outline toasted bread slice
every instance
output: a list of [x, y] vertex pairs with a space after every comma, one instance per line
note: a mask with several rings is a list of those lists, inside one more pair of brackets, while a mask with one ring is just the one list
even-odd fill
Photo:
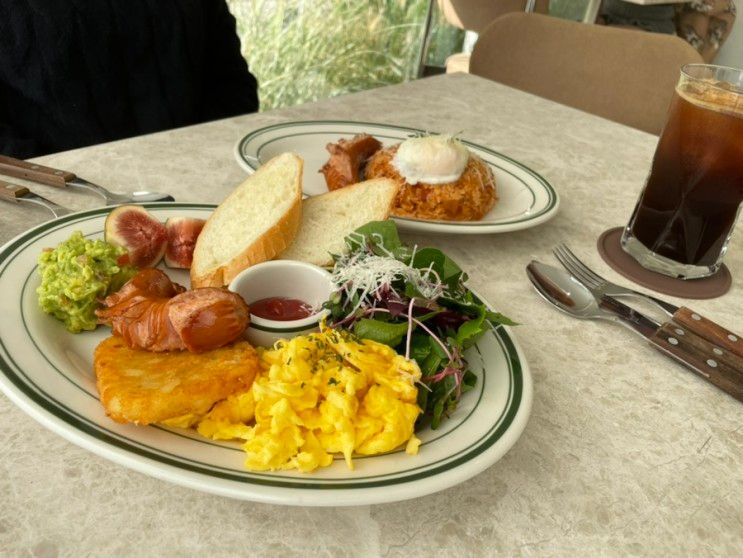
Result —
[[207, 221], [196, 242], [190, 274], [192, 287], [225, 286], [241, 271], [250, 266], [273, 258], [285, 250], [293, 240], [301, 223], [301, 209], [303, 160], [295, 154], [285, 153], [275, 157], [263, 165], [231, 193], [217, 208]]
[[379, 178], [359, 183], [304, 200], [302, 210], [302, 222], [298, 233], [292, 245], [278, 257], [282, 259], [298, 260], [322, 266], [333, 265], [332, 254], [341, 254], [347, 250], [344, 239], [347, 235], [368, 222], [387, 219], [398, 191], [398, 186], [392, 179]]
[[250, 387], [260, 366], [257, 352], [248, 342], [242, 341], [229, 346], [202, 353], [180, 352], [156, 353], [128, 348], [121, 337], [113, 336], [100, 343], [94, 352], [94, 364], [97, 386], [101, 401], [109, 417], [118, 422], [144, 425], [159, 422], [189, 414], [198, 416], [206, 414], [216, 402], [223, 400], [233, 393], [245, 391]]

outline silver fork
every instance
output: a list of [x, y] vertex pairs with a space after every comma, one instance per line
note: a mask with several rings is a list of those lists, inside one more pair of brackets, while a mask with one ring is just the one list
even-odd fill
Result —
[[583, 283], [599, 296], [604, 295], [615, 297], [631, 297], [641, 299], [649, 302], [671, 317], [673, 321], [683, 325], [696, 334], [742, 358], [743, 358], [743, 338], [720, 325], [704, 317], [685, 306], [679, 307], [657, 298], [611, 282], [597, 274], [587, 266], [564, 244], [560, 244], [553, 249], [553, 253], [558, 260], [578, 281]]
[[0, 200], [18, 203], [28, 203], [42, 206], [49, 210], [56, 217], [58, 217], [72, 213], [72, 210], [59, 205], [46, 198], [34, 193], [24, 186], [0, 180]]
[[678, 311], [679, 307], [652, 296], [614, 283], [599, 275], [582, 262], [565, 244], [561, 243], [553, 249], [553, 253], [560, 263], [571, 273], [593, 290], [602, 295], [621, 297], [632, 297], [645, 300], [653, 304], [666, 314], [671, 316]]

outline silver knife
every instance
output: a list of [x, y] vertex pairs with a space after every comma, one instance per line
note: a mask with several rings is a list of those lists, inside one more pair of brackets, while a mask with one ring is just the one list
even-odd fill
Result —
[[743, 401], [743, 359], [732, 353], [725, 351], [693, 332], [682, 324], [672, 321], [660, 324], [612, 297], [605, 294], [599, 301], [600, 307], [614, 314], [646, 339], [657, 349], [683, 364], [697, 374], [734, 396], [738, 401]]

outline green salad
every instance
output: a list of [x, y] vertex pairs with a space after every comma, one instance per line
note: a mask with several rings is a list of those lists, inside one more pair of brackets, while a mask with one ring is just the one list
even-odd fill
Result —
[[387, 344], [418, 363], [422, 373], [418, 403], [423, 412], [418, 424], [429, 423], [435, 430], [442, 420], [454, 411], [462, 394], [475, 386], [476, 376], [469, 368], [464, 353], [488, 328], [516, 324], [508, 318], [487, 308], [465, 285], [466, 275], [456, 263], [438, 249], [410, 247], [401, 244], [394, 221], [369, 222], [345, 239], [350, 253], [336, 257], [332, 276], [338, 288], [325, 305], [330, 311], [332, 326], [349, 329], [359, 337]]
[[101, 240], [89, 240], [84, 238], [81, 232], [75, 231], [69, 239], [61, 243], [54, 249], [45, 250], [38, 259], [41, 284], [36, 290], [40, 306], [43, 311], [62, 321], [70, 332], [77, 333], [83, 330], [93, 330], [97, 325], [97, 318], [94, 311], [101, 306], [100, 300], [109, 294], [115, 292], [137, 272], [137, 268], [123, 264], [127, 249], [114, 246]]

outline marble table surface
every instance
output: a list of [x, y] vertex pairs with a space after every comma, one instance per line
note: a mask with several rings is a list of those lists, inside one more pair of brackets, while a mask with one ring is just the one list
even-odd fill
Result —
[[[624, 282], [601, 261], [594, 244], [603, 229], [626, 223], [649, 167], [657, 137], [472, 76], [454, 73], [277, 111], [244, 116], [42, 157], [38, 161], [72, 171], [114, 190], [151, 189], [173, 193], [179, 201], [220, 202], [245, 176], [233, 158], [234, 143], [249, 131], [268, 124], [301, 119], [348, 119], [374, 121], [456, 133], [510, 155], [545, 176], [561, 194], [561, 211], [553, 220], [537, 228], [514, 233], [474, 237], [405, 235], [408, 241], [435, 245], [445, 250], [469, 272], [472, 286], [505, 313], [522, 323], [514, 332], [525, 352], [534, 377], [533, 413], [521, 438], [502, 460], [464, 484], [429, 496], [391, 504], [350, 508], [292, 508], [238, 501], [193, 491], [137, 473], [87, 452], [46, 430], [0, 395], [0, 555], [45, 557], [94, 555], [175, 556], [265, 555], [270, 556], [511, 556], [743, 555], [743, 406], [645, 345], [628, 331], [606, 323], [578, 322], [553, 310], [532, 291], [523, 268], [533, 258], [551, 262], [550, 249], [559, 241], [566, 241], [603, 275]], [[726, 259], [734, 277], [731, 292], [716, 300], [684, 302], [732, 329], [743, 330], [743, 235], [738, 231]], [[44, 210], [1, 203], [0, 208], [0, 243], [48, 218]], [[87, 194], [34, 185], [33, 190], [73, 209], [93, 207], [98, 200]]]

